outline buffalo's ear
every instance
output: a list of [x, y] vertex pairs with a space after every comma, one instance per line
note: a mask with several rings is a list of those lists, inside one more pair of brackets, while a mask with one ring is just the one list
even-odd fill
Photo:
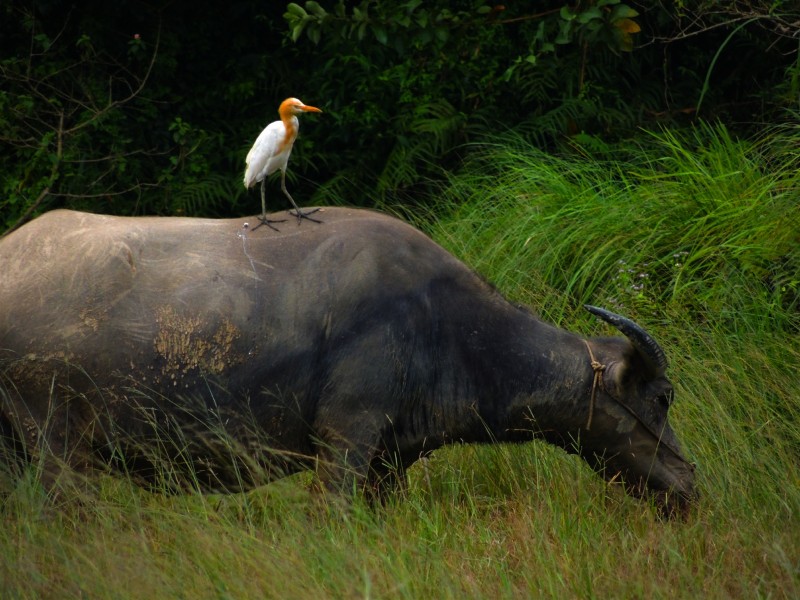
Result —
[[631, 384], [631, 367], [628, 361], [612, 361], [607, 364], [604, 373], [603, 382], [607, 392], [617, 398], [624, 398], [628, 396], [627, 390]]
[[638, 349], [632, 346], [624, 354], [621, 359], [608, 362], [603, 375], [603, 383], [606, 391], [618, 400], [623, 399], [631, 400], [637, 398], [646, 401], [641, 405], [642, 411], [651, 406], [659, 406], [668, 410], [673, 400], [674, 391], [668, 379], [662, 376], [653, 377], [653, 373], [649, 369], [649, 361], [643, 357]]
[[650, 358], [644, 355], [639, 347], [629, 339], [613, 338], [616, 343], [616, 352], [609, 357], [604, 374], [604, 383], [608, 391], [618, 398], [630, 398], [641, 394], [640, 386], [646, 383], [658, 379], [654, 375], [653, 368]]

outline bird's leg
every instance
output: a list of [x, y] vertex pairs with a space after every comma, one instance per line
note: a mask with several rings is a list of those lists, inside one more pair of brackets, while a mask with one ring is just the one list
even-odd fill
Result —
[[275, 231], [279, 231], [276, 227], [272, 226], [272, 223], [285, 222], [285, 220], [272, 220], [268, 219], [266, 215], [265, 192], [265, 187], [266, 177], [261, 180], [261, 191], [262, 213], [258, 219], [260, 224], [253, 228], [253, 232], [257, 229], [262, 225], [267, 225], [271, 229]]
[[266, 177], [264, 177], [261, 182], [260, 191], [261, 195], [262, 211], [261, 218], [262, 222], [267, 220], [266, 214], [265, 195], [265, 187]]
[[318, 223], [322, 223], [322, 221], [309, 217], [309, 215], [321, 210], [318, 207], [307, 212], [301, 211], [289, 193], [285, 185], [285, 171], [281, 171], [281, 188], [284, 193], [289, 199], [294, 207], [294, 214], [298, 217], [298, 225], [303, 218]]

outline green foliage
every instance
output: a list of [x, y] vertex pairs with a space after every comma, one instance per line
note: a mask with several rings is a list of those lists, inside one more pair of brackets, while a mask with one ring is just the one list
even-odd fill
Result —
[[[732, 93], [745, 111], [735, 119], [753, 119], [752, 105], [758, 97], [762, 108], [776, 109], [775, 96], [765, 89], [741, 87], [742, 67], [731, 73], [731, 53], [747, 52], [760, 76], [768, 74], [777, 85], [783, 85], [786, 68], [793, 68], [795, 60], [777, 60], [771, 52], [781, 45], [789, 57], [797, 54], [786, 40], [747, 35], [756, 23], [741, 25], [739, 16], [701, 6], [703, 29], [669, 46], [654, 42], [687, 31], [680, 11], [688, 8], [656, 2], [636, 10], [623, 3], [603, 1], [545, 5], [537, 14], [526, 14], [521, 7], [490, 6], [476, 1], [444, 5], [415, 2], [388, 5], [367, 0], [357, 3], [339, 1], [330, 9], [322, 3], [291, 4], [284, 15], [295, 44], [313, 62], [324, 56], [323, 77], [313, 79], [329, 100], [341, 151], [326, 163], [326, 171], [341, 165], [314, 196], [320, 202], [363, 203], [364, 190], [372, 193], [371, 204], [381, 206], [398, 202], [418, 204], [428, 195], [430, 181], [457, 167], [467, 151], [463, 146], [484, 136], [514, 129], [541, 148], [555, 148], [573, 139], [612, 142], [628, 136], [639, 125], [653, 121], [685, 123], [702, 103], [705, 115], [733, 120]], [[424, 134], [417, 117], [430, 111]], [[322, 141], [325, 148], [337, 143], [332, 136]], [[428, 107], [449, 107], [437, 116]], [[786, 21], [775, 16], [776, 29]], [[689, 39], [700, 42], [688, 49]], [[762, 46], [769, 38], [776, 46]], [[633, 42], [642, 35], [640, 47]]]
[[[63, 207], [119, 214], [226, 214], [244, 193], [241, 183], [246, 136], [238, 130], [233, 146], [226, 117], [231, 111], [231, 94], [224, 86], [210, 85], [207, 69], [223, 70], [208, 59], [202, 67], [184, 57], [184, 45], [209, 54], [218, 50], [219, 44], [209, 44], [215, 23], [211, 22], [193, 32], [175, 29], [175, 22], [184, 22], [177, 7], [156, 13], [130, 13], [128, 6], [80, 8], [45, 3], [24, 7], [14, 3], [3, 6], [2, 32], [17, 49], [0, 59], [0, 130], [0, 157], [6, 167], [0, 177], [0, 227], [5, 229], [49, 209]], [[232, 77], [236, 103], [251, 102], [261, 77], [249, 74], [246, 63]], [[247, 85], [237, 83], [236, 78], [248, 79]], [[257, 122], [264, 127], [263, 112]]]
[[[459, 164], [461, 146], [479, 134], [513, 127], [516, 120], [543, 144], [551, 143], [578, 126], [590, 127], [593, 120], [609, 124], [623, 112], [622, 126], [634, 122], [633, 114], [620, 101], [624, 92], [592, 78], [599, 73], [595, 61], [609, 61], [629, 42], [620, 42], [611, 32], [627, 27], [629, 40], [635, 11], [618, 2], [606, 2], [573, 12], [551, 9], [539, 14], [505, 18], [505, 8], [471, 1], [437, 6], [414, 1], [389, 5], [366, 0], [356, 5], [339, 1], [331, 11], [315, 2], [288, 5], [285, 15], [293, 40], [300, 44], [304, 35], [314, 46], [303, 48], [313, 56], [326, 57], [323, 87], [331, 97], [331, 110], [341, 114], [338, 135], [346, 130], [345, 161], [329, 185], [324, 185], [315, 198], [331, 202], [347, 190], [340, 183], [370, 177], [367, 187], [374, 190], [374, 203], [417, 202], [426, 190], [426, 181]], [[350, 48], [354, 41], [366, 63], [341, 48]], [[579, 46], [565, 57], [559, 55], [567, 45]], [[591, 61], [584, 50], [593, 48]], [[616, 104], [621, 110], [609, 109], [609, 103]], [[330, 85], [331, 78], [340, 83], [335, 88]]]
[[[375, 0], [362, 0], [348, 12], [348, 5], [354, 4], [339, 0], [331, 13], [314, 0], [308, 0], [304, 7], [294, 2], [288, 4], [284, 16], [291, 31], [291, 39], [296, 43], [304, 33], [316, 45], [325, 35], [332, 35], [341, 40], [354, 39], [361, 43], [369, 32], [379, 43], [391, 47], [401, 56], [411, 49], [443, 50], [450, 39], [469, 30], [496, 23], [507, 7], [498, 5], [492, 7], [482, 1], [462, 2], [445, 6], [432, 6], [419, 0], [411, 0], [403, 3], [383, 4]], [[631, 34], [639, 32], [640, 28], [633, 19], [638, 16], [637, 11], [618, 0], [597, 0], [545, 11], [522, 19], [542, 20], [536, 40], [541, 49], [550, 52], [555, 50], [554, 44], [569, 44], [576, 40], [594, 45], [601, 44], [616, 50], [631, 51], [633, 44]], [[557, 34], [546, 39], [542, 34], [548, 30], [557, 30]]]
[[652, 142], [615, 152], [616, 160], [586, 160], [591, 155], [559, 157], [545, 154], [516, 137], [476, 147], [464, 172], [453, 175], [440, 194], [442, 200], [434, 212], [449, 211], [442, 227], [448, 232], [444, 243], [484, 273], [491, 273], [500, 287], [558, 289], [566, 295], [552, 301], [533, 303], [563, 315], [565, 298], [575, 305], [597, 303], [633, 316], [660, 318], [665, 314], [731, 331], [797, 331], [800, 327], [800, 242], [795, 224], [800, 218], [798, 183], [797, 129], [775, 130], [754, 142], [736, 141], [723, 126], [703, 126], [681, 135], [668, 131], [651, 134]]
[[564, 5], [559, 12], [560, 21], [559, 26], [559, 33], [555, 40], [555, 44], [568, 44], [576, 38], [590, 45], [601, 43], [615, 50], [630, 51], [634, 48], [632, 35], [642, 30], [634, 20], [639, 14], [636, 10], [616, 0], [597, 0], [597, 2], [579, 3], [574, 9]]
[[330, 13], [317, 2], [310, 0], [302, 7], [296, 3], [289, 3], [284, 17], [290, 27], [292, 40], [296, 42], [304, 33], [313, 43], [319, 43], [324, 34], [333, 34], [342, 40], [353, 39], [361, 43], [369, 32], [380, 44], [389, 45], [399, 54], [404, 54], [408, 48], [429, 47], [433, 50], [440, 49], [450, 36], [453, 29], [491, 11], [489, 7], [479, 2], [465, 10], [442, 7], [428, 7], [420, 0], [412, 0], [402, 3], [382, 4], [374, 0], [362, 0], [349, 11], [347, 2], [340, 0]]
[[738, 135], [766, 121], [787, 121], [798, 108], [797, 13], [790, 4], [763, 0], [747, 3], [673, 2], [627, 3], [617, 0], [539, 3], [534, 13], [524, 5], [501, 5], [478, 1], [378, 3], [374, 0], [280, 3], [241, 0], [207, 7], [201, 20], [192, 6], [175, 2], [157, 10], [126, 3], [116, 6], [95, 2], [71, 5], [48, 2], [3, 4], [0, 34], [8, 50], [0, 61], [0, 156], [5, 167], [0, 179], [0, 222], [3, 229], [51, 208], [64, 207], [120, 214], [188, 214], [227, 216], [254, 211], [258, 195], [241, 187], [244, 156], [261, 129], [276, 117], [275, 109], [283, 98], [294, 95], [323, 108], [325, 113], [304, 126], [293, 153], [289, 175], [293, 194], [302, 203], [339, 203], [384, 206], [402, 202], [418, 206], [447, 174], [460, 166], [471, 142], [512, 129], [545, 151], [578, 142], [612, 145], [644, 124], [686, 125], [702, 107], [702, 117], [723, 122]]
[[130, 162], [129, 134], [125, 129], [121, 113], [115, 109], [132, 101], [147, 78], [147, 64], [132, 71], [96, 47], [91, 36], [86, 33], [77, 36], [72, 47], [57, 35], [52, 37], [39, 29], [32, 14], [7, 10], [7, 17], [16, 18], [30, 33], [33, 42], [29, 56], [16, 56], [0, 61], [0, 72], [6, 85], [1, 98], [4, 106], [2, 127], [4, 131], [3, 162], [11, 167], [3, 173], [3, 196], [0, 202], [5, 225], [9, 225], [31, 206], [35, 208], [50, 194], [74, 196], [79, 188], [90, 189], [91, 197], [108, 198], [117, 193], [117, 183], [125, 171], [134, 167]]

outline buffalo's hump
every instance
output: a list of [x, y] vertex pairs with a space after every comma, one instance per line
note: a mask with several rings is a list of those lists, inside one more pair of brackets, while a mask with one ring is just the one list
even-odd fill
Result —
[[357, 325], [359, 317], [369, 318], [376, 309], [371, 303], [411, 297], [421, 291], [432, 279], [446, 277], [473, 279], [476, 286], [482, 285], [464, 266], [418, 231], [394, 218], [368, 211], [327, 208], [322, 226], [286, 224], [280, 233], [263, 229], [252, 232], [243, 224], [257, 219], [209, 220], [182, 218], [124, 218], [63, 211], [49, 213], [0, 241], [0, 346], [23, 356], [55, 357], [88, 367], [97, 362], [95, 374], [146, 367], [135, 375], [152, 383], [179, 386], [188, 372], [222, 373], [246, 362], [255, 355], [301, 352], [324, 337]]

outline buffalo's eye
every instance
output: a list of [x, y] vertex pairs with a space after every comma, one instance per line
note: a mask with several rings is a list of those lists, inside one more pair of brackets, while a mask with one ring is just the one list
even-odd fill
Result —
[[674, 400], [674, 389], [670, 388], [659, 394], [658, 399], [661, 404], [667, 408], [671, 406]]

